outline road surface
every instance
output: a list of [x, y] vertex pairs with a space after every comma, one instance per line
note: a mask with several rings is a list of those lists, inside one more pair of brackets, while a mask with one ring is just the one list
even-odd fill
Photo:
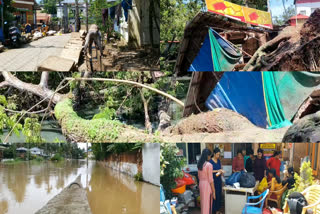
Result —
[[10, 49], [4, 52], [0, 53], [0, 71], [36, 71], [37, 65], [38, 65], [49, 56], [59, 56], [63, 48], [70, 38], [72, 34], [64, 34], [60, 36], [51, 36], [45, 37], [22, 46], [22, 47], [14, 49]]

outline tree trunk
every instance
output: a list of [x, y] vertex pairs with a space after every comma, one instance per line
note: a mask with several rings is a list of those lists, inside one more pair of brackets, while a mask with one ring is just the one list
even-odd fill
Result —
[[79, 8], [78, 0], [75, 0], [75, 32], [79, 32], [81, 26], [80, 23]]
[[148, 104], [149, 100], [146, 100], [144, 96], [143, 90], [141, 89], [139, 89], [142, 101], [143, 101], [144, 110], [145, 118], [145, 127], [148, 133], [151, 134], [152, 132], [152, 124], [151, 124], [149, 115], [148, 110]]

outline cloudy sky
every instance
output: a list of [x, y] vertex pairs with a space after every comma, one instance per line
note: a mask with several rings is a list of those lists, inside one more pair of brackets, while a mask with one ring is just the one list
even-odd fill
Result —
[[[282, 0], [270, 0], [270, 4], [271, 12], [273, 17], [276, 16], [282, 15], [284, 11], [282, 3]], [[286, 9], [287, 8], [291, 6], [294, 6], [294, 0], [284, 0], [285, 2]]]

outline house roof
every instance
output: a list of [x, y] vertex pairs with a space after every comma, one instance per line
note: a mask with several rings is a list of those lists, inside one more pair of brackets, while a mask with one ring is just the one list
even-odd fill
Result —
[[310, 17], [305, 15], [299, 14], [297, 15], [292, 17], [288, 20], [302, 19], [307, 19]]

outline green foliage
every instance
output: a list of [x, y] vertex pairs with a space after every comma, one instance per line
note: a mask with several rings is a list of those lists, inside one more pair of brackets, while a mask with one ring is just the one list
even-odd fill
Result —
[[57, 6], [56, 6], [58, 2], [57, 0], [42, 0], [42, 2], [44, 6], [44, 12], [50, 14], [56, 14], [57, 12]]
[[143, 181], [143, 179], [142, 172], [138, 172], [134, 177], [136, 181]]
[[139, 150], [141, 149], [143, 144], [141, 143], [98, 143], [100, 144], [97, 143], [93, 144], [92, 144], [91, 148], [93, 153], [96, 160], [103, 160], [107, 157], [112, 154], [120, 154], [120, 153], [132, 151]]
[[27, 117], [24, 121], [24, 125], [22, 131], [22, 132], [26, 138], [26, 142], [29, 143], [39, 143], [44, 142], [44, 140], [41, 136], [41, 125], [38, 121], [38, 117], [35, 115], [30, 116], [32, 117]]
[[97, 24], [102, 33], [107, 33], [108, 29], [111, 24], [111, 20], [109, 19], [107, 20], [106, 25], [106, 26], [103, 25], [102, 14], [101, 10], [112, 7], [120, 3], [121, 2], [120, 0], [113, 2], [108, 2], [104, 0], [90, 0], [89, 3], [89, 19], [91, 24]]
[[60, 161], [64, 160], [64, 159], [61, 154], [58, 153], [54, 155], [51, 159], [51, 161]]
[[183, 176], [182, 168], [185, 166], [185, 159], [183, 158], [177, 157], [176, 155], [179, 151], [178, 147], [174, 144], [170, 143], [161, 143], [160, 158], [160, 182], [163, 186], [164, 190], [165, 190], [166, 198], [171, 198], [172, 195], [170, 190], [176, 187], [175, 179]]
[[6, 114], [5, 107], [7, 107], [8, 103], [6, 99], [2, 94], [0, 97], [0, 136], [4, 135], [3, 134], [3, 130], [6, 129], [8, 129], [9, 130], [13, 128], [13, 132], [18, 136], [20, 135], [18, 131], [22, 129], [22, 125], [19, 123], [15, 126], [17, 119], [19, 115], [18, 114], [14, 114], [10, 116]]
[[308, 162], [303, 162], [300, 168], [300, 174], [295, 173], [294, 177], [295, 179], [295, 183], [294, 188], [290, 189], [288, 195], [293, 192], [301, 192], [311, 185], [315, 184], [315, 179], [314, 179], [310, 161], [306, 161]]

